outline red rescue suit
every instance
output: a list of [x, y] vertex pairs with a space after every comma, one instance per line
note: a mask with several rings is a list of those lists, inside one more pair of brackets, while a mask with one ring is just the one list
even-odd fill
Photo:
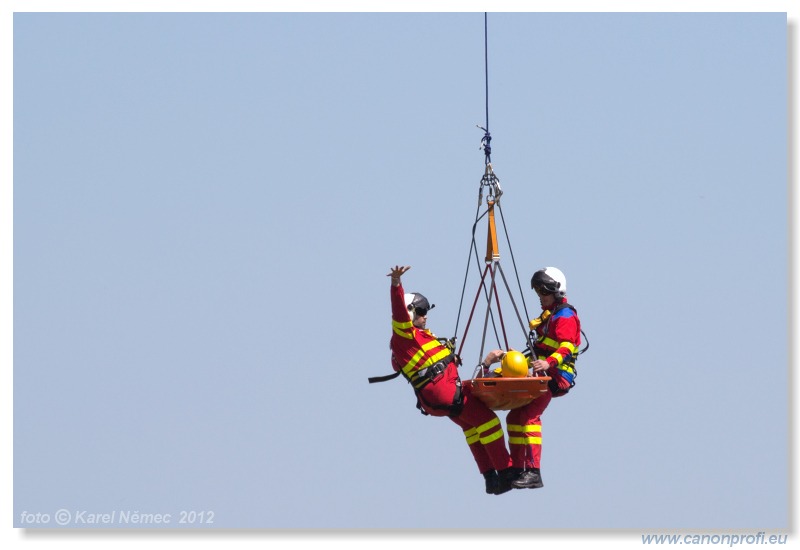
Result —
[[[509, 446], [513, 466], [527, 469], [540, 467], [542, 438], [541, 416], [554, 395], [563, 395], [574, 385], [575, 369], [574, 363], [581, 340], [580, 320], [573, 308], [556, 306], [553, 316], [544, 315], [539, 319], [546, 319], [535, 328], [537, 336], [534, 346], [535, 359], [544, 359], [550, 364], [546, 374], [552, 378], [550, 386], [546, 392], [529, 404], [509, 412], [506, 417], [509, 440]], [[560, 304], [567, 304], [567, 298], [563, 297]]]
[[422, 411], [432, 416], [447, 416], [463, 430], [467, 442], [481, 474], [491, 470], [503, 470], [512, 464], [506, 449], [503, 430], [499, 419], [491, 409], [467, 392], [462, 392], [461, 382], [451, 350], [439, 342], [429, 330], [421, 330], [415, 327], [405, 304], [403, 287], [391, 285], [392, 326], [393, 332], [390, 343], [393, 368], [404, 376], [414, 387]]
[[573, 386], [576, 375], [575, 364], [581, 342], [581, 326], [577, 313], [573, 307], [569, 305], [565, 296], [548, 316], [542, 315], [543, 322], [535, 328], [537, 337], [534, 343], [534, 353], [537, 359], [543, 359], [547, 361], [549, 366], [547, 373], [552, 379], [551, 388], [555, 396], [563, 395]]

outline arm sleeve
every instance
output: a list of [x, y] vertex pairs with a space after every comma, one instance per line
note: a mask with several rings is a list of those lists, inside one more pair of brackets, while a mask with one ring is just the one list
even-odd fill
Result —
[[553, 332], [555, 341], [558, 343], [558, 348], [546, 359], [551, 367], [556, 367], [564, 363], [564, 361], [576, 355], [580, 344], [580, 326], [577, 316], [573, 315], [569, 317], [563, 317], [556, 320]]
[[406, 309], [404, 297], [405, 293], [402, 284], [395, 286], [390, 286], [390, 291], [392, 311], [392, 326], [394, 335], [409, 339], [413, 339], [413, 325], [408, 310]]

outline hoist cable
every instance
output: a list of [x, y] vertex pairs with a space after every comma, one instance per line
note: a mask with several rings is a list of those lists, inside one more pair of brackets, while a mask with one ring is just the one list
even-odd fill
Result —
[[485, 11], [484, 16], [484, 39], [485, 67], [485, 106], [486, 118], [485, 120], [486, 124], [485, 129], [488, 136], [489, 132], [489, 88], [488, 65], [488, 15]]
[[487, 165], [491, 164], [491, 135], [489, 131], [489, 87], [488, 64], [488, 13], [484, 12], [484, 45], [485, 77], [485, 127], [478, 127], [484, 130], [484, 135], [481, 141], [485, 156], [485, 164]]

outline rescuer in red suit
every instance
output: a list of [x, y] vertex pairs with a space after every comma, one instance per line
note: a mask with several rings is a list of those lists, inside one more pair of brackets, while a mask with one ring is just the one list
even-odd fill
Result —
[[483, 403], [463, 390], [456, 363], [456, 357], [451, 348], [439, 341], [426, 327], [428, 311], [433, 308], [425, 297], [417, 293], [405, 294], [400, 278], [411, 266], [395, 266], [388, 275], [391, 279], [392, 336], [390, 343], [392, 354], [392, 367], [412, 384], [418, 400], [418, 408], [426, 415], [448, 417], [461, 428], [478, 467], [486, 482], [486, 492], [490, 494], [503, 494], [511, 489], [510, 482], [515, 473], [510, 467], [511, 462], [505, 443], [502, 426], [496, 414]]
[[[574, 308], [568, 304], [566, 296], [566, 278], [558, 268], [548, 267], [535, 272], [530, 285], [538, 295], [543, 312], [540, 317], [531, 321], [531, 328], [536, 331], [530, 373], [544, 373], [551, 378], [547, 391], [527, 405], [510, 411], [506, 417], [512, 466], [519, 476], [511, 482], [514, 488], [539, 488], [543, 486], [540, 469], [541, 451], [541, 416], [553, 397], [566, 394], [573, 385], [576, 374], [575, 363], [581, 341], [580, 321]], [[484, 358], [483, 367], [501, 360], [505, 352], [501, 350], [493, 350]]]

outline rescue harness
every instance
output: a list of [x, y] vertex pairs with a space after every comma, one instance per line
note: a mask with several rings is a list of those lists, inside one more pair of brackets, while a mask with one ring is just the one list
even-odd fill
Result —
[[[531, 321], [530, 324], [531, 330], [529, 334], [530, 340], [534, 340], [534, 347], [545, 339], [550, 321], [562, 310], [568, 308], [577, 314], [575, 307], [568, 303], [563, 303], [556, 306], [552, 311], [548, 310], [544, 311], [540, 317]], [[548, 383], [548, 385], [553, 397], [559, 397], [565, 395], [575, 386], [576, 380], [578, 374], [576, 365], [579, 355], [585, 352], [589, 347], [589, 343], [585, 333], [581, 328], [580, 332], [586, 344], [584, 348], [580, 350], [576, 350], [575, 353], [564, 359], [563, 364], [567, 366], [572, 372], [572, 377], [569, 388], [561, 388], [555, 379], [551, 379]], [[525, 356], [536, 358], [535, 349], [528, 347], [524, 353]], [[536, 328], [543, 325], [542, 332], [542, 336], [537, 335]]]
[[[423, 415], [429, 415], [422, 407], [423, 403], [431, 409], [448, 411], [448, 416], [458, 416], [463, 408], [463, 395], [460, 377], [456, 380], [456, 390], [452, 402], [446, 405], [429, 403], [421, 394], [422, 389], [442, 376], [449, 365], [453, 362], [457, 367], [461, 365], [461, 360], [453, 351], [455, 338], [450, 339], [437, 339], [450, 350], [449, 354], [430, 366], [413, 372], [409, 377], [400, 368], [392, 374], [367, 378], [370, 384], [388, 381], [396, 378], [402, 374], [408, 383], [412, 385], [417, 401], [416, 406]], [[396, 365], [395, 358], [392, 354], [392, 364]]]

